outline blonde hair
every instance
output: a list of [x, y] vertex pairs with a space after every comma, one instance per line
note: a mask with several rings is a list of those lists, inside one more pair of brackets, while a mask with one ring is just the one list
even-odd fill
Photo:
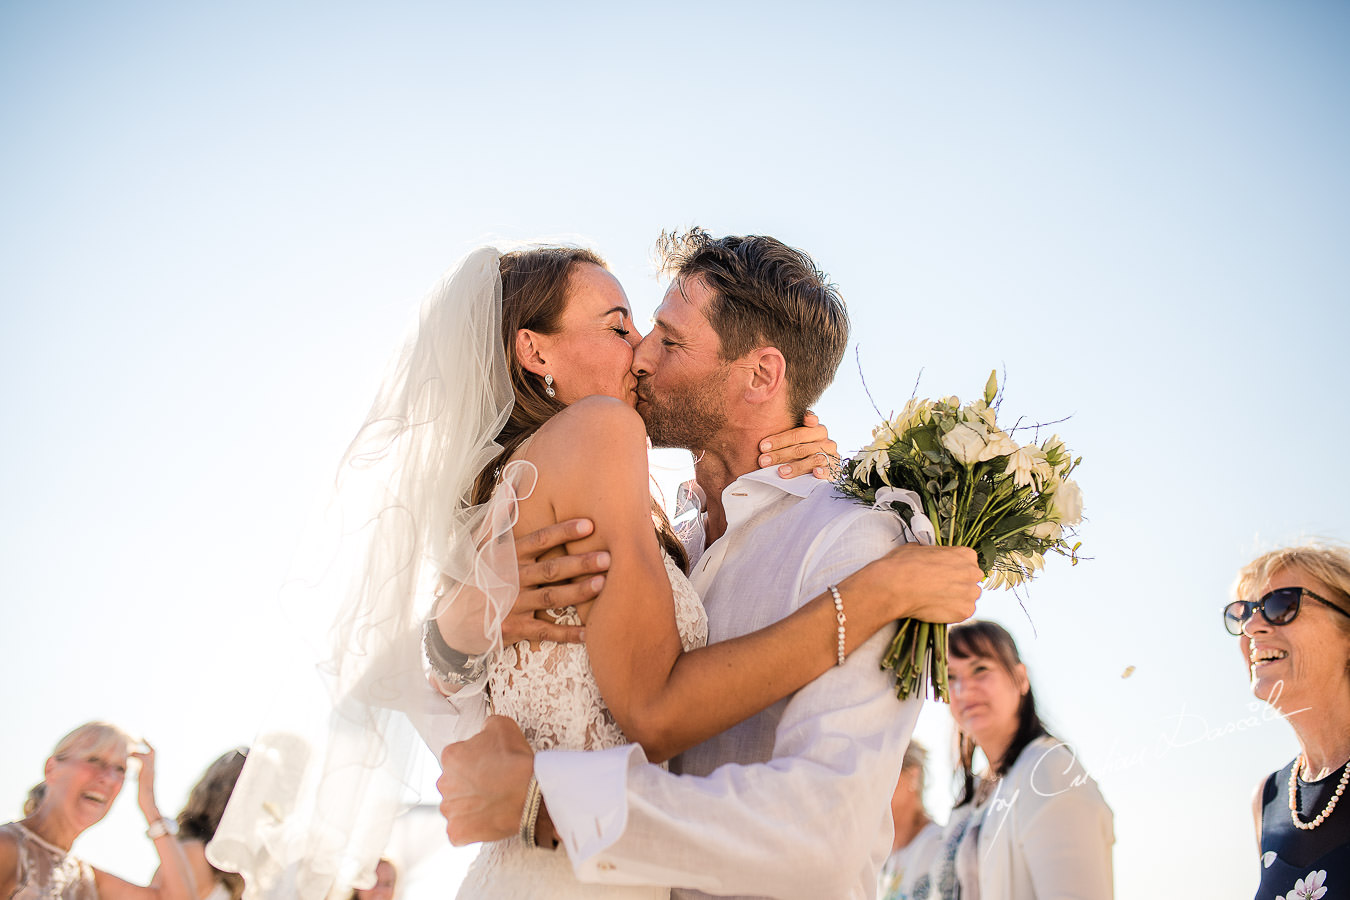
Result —
[[[95, 721], [82, 724], [58, 740], [50, 758], [63, 760], [76, 753], [99, 753], [115, 749], [125, 758], [136, 741], [126, 732], [114, 725], [104, 722]], [[23, 806], [24, 816], [31, 816], [38, 810], [45, 796], [46, 787], [45, 780], [31, 788]]]
[[[1274, 549], [1259, 556], [1240, 569], [1233, 585], [1233, 597], [1242, 600], [1255, 600], [1276, 573], [1290, 569], [1296, 570], [1321, 582], [1339, 595], [1325, 598], [1346, 612], [1350, 612], [1350, 547], [1344, 544], [1320, 539], [1310, 539], [1299, 544]], [[1334, 616], [1343, 632], [1350, 636], [1350, 617]]]

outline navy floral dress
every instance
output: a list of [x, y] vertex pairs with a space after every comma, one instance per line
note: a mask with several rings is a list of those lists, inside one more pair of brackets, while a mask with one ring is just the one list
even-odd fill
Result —
[[[1350, 797], [1343, 796], [1334, 810], [1318, 827], [1310, 831], [1296, 829], [1291, 819], [1289, 807], [1289, 779], [1298, 758], [1267, 778], [1263, 789], [1260, 845], [1261, 853], [1261, 879], [1255, 900], [1350, 900]], [[1301, 822], [1309, 822], [1325, 809], [1339, 783], [1343, 770], [1338, 768], [1325, 778], [1314, 782], [1298, 781], [1298, 796]]]

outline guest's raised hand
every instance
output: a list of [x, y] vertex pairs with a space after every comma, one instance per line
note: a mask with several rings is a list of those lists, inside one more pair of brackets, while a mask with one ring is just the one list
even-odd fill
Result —
[[778, 467], [778, 474], [783, 477], [793, 477], [810, 473], [820, 479], [831, 479], [837, 475], [840, 459], [836, 443], [829, 437], [827, 429], [813, 412], [807, 410], [802, 426], [766, 437], [760, 445], [761, 454], [758, 461], [761, 468]]
[[979, 583], [984, 577], [973, 549], [962, 547], [934, 546], [906, 542], [839, 583], [840, 590], [880, 599], [890, 610], [889, 618], [911, 618], [934, 623], [954, 623], [974, 616], [977, 601], [981, 594]]
[[155, 798], [154, 789], [155, 765], [155, 750], [147, 741], [141, 741], [146, 750], [130, 752], [129, 757], [139, 762], [139, 770], [137, 774], [138, 794], [138, 803], [148, 823], [161, 819]]
[[440, 809], [447, 822], [447, 834], [452, 844], [462, 846], [473, 842], [500, 840], [518, 833], [530, 778], [533, 773], [534, 754], [519, 727], [513, 720], [502, 716], [487, 717], [483, 731], [467, 741], [453, 743], [445, 747], [441, 754], [442, 773], [436, 785], [442, 796]]

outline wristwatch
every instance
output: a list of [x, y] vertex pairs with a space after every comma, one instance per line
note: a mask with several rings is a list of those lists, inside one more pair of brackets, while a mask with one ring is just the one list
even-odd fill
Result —
[[152, 841], [164, 836], [174, 837], [178, 834], [179, 828], [175, 820], [164, 817], [161, 817], [150, 823], [147, 829], [147, 835]]

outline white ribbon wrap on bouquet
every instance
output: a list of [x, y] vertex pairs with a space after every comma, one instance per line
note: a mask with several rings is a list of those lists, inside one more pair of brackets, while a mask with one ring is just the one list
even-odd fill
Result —
[[926, 516], [920, 496], [915, 491], [887, 486], [876, 489], [873, 507], [880, 509], [893, 509], [893, 504], [900, 503], [906, 505], [914, 512], [908, 524], [901, 520], [909, 542], [930, 545], [936, 544], [936, 531], [930, 519]]

